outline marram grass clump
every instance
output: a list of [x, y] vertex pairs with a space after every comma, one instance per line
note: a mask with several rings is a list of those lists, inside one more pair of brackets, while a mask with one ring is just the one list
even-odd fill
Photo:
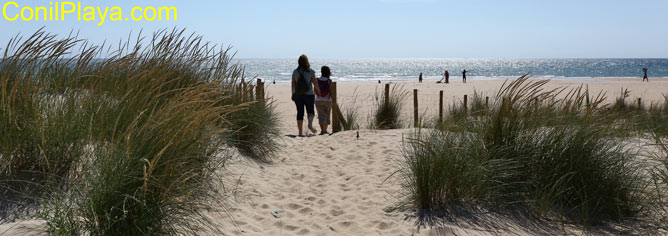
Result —
[[396, 129], [404, 127], [401, 120], [401, 113], [403, 106], [403, 102], [408, 95], [408, 92], [401, 85], [393, 84], [389, 92], [389, 95], [381, 94], [377, 91], [374, 97], [375, 103], [376, 101], [375, 109], [372, 113], [372, 121], [369, 127], [376, 129]]
[[[260, 133], [261, 129], [276, 129], [276, 124], [262, 119], [275, 116], [270, 104], [233, 100], [236, 89], [243, 79], [243, 67], [233, 63], [228, 49], [219, 50], [195, 35], [184, 35], [182, 31], [159, 31], [148, 40], [138, 36], [136, 41], [123, 43], [114, 51], [73, 38], [61, 39], [40, 31], [26, 39], [14, 38], [0, 61], [0, 120], [4, 134], [0, 139], [0, 187], [42, 204], [39, 215], [46, 220], [49, 232], [58, 235], [193, 235], [206, 230], [219, 233], [223, 230], [213, 224], [208, 212], [213, 208], [224, 210], [225, 189], [220, 181], [225, 172], [222, 168], [230, 153], [228, 149], [229, 131], [248, 126], [239, 122], [260, 123], [261, 127], [246, 132]], [[25, 191], [12, 183], [29, 183], [38, 191]], [[268, 142], [253, 142], [244, 148], [256, 150]], [[275, 132], [261, 134], [267, 139], [274, 139]]]
[[544, 90], [545, 81], [529, 81], [527, 75], [502, 86], [486, 114], [462, 115], [458, 132], [445, 130], [419, 131], [404, 143], [403, 183], [410, 200], [417, 208], [430, 209], [450, 206], [454, 203], [481, 203], [502, 208], [507, 207], [524, 209], [536, 216], [590, 225], [611, 220], [621, 220], [636, 216], [642, 209], [643, 192], [647, 184], [640, 174], [641, 166], [631, 158], [637, 156], [630, 150], [623, 147], [622, 140], [616, 138], [611, 116], [601, 115], [600, 109], [606, 109], [602, 102], [605, 97], [600, 94], [591, 98], [588, 93], [580, 88], [568, 91], [562, 89]]

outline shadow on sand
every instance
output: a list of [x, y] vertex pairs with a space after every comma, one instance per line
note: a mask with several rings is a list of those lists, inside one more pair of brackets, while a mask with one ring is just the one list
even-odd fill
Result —
[[457, 206], [446, 209], [438, 210], [423, 210], [415, 212], [406, 216], [405, 220], [410, 221], [414, 221], [418, 231], [427, 230], [430, 235], [540, 235], [625, 235], [630, 233], [631, 229], [618, 225], [613, 225], [593, 226], [589, 230], [585, 230], [584, 227], [566, 223], [562, 223], [538, 219], [525, 210], [503, 211], [498, 211], [482, 208], [478, 208]]

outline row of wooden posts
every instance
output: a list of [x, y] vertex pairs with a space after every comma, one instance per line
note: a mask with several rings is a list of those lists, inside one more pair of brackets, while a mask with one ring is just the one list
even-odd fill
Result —
[[[347, 124], [345, 118], [342, 114], [337, 102], [337, 83], [332, 81], [332, 87], [330, 88], [330, 92], [332, 100], [332, 128], [333, 132], [341, 131]], [[261, 79], [257, 79], [256, 86], [250, 85], [246, 85], [242, 80], [242, 87], [243, 91], [249, 91], [248, 93], [251, 99], [253, 90], [255, 87], [255, 97], [257, 101], [265, 101], [265, 86]], [[419, 116], [418, 89], [413, 89], [414, 109], [414, 127], [419, 127], [420, 123]], [[442, 89], [439, 93], [439, 122], [442, 122], [444, 118], [444, 93]], [[390, 93], [390, 84], [385, 84], [384, 97], [386, 105], [389, 103]], [[463, 95], [463, 103], [464, 109], [468, 109], [468, 95]], [[485, 97], [485, 106], [488, 107], [489, 103], [489, 97]], [[638, 105], [642, 106], [641, 98], [638, 98]]]
[[[413, 89], [414, 111], [414, 121], [413, 123], [415, 128], [418, 128], [420, 124], [419, 115], [418, 89]], [[443, 122], [444, 116], [444, 91], [440, 89], [439, 94], [439, 122]], [[389, 103], [389, 95], [390, 85], [386, 83], [385, 88], [385, 104]], [[463, 95], [463, 103], [464, 109], [468, 109], [468, 95]], [[489, 97], [486, 97], [485, 102], [485, 106], [489, 106]]]

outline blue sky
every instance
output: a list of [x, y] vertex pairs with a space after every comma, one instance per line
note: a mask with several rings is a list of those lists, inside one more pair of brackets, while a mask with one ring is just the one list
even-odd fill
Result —
[[[117, 42], [132, 32], [151, 32], [163, 28], [183, 28], [201, 35], [213, 43], [233, 46], [238, 58], [294, 58], [303, 52], [314, 58], [648, 58], [667, 58], [668, 52], [668, 1], [660, 0], [413, 0], [310, 0], [297, 1], [283, 0], [213, 0], [187, 1], [183, 0], [157, 1], [153, 0], [135, 1], [126, 0], [104, 1], [83, 0], [82, 5], [107, 6], [121, 6], [128, 11], [133, 6], [177, 6], [179, 19], [174, 22], [107, 22], [101, 27], [92, 22], [78, 22], [75, 17], [55, 22], [10, 22], [0, 17], [0, 48], [4, 48], [9, 38], [17, 33], [27, 35], [42, 27], [49, 32], [65, 35], [72, 31], [96, 43], [104, 41]], [[48, 1], [15, 0], [22, 6], [47, 5]], [[0, 0], [0, 7], [9, 1]]]

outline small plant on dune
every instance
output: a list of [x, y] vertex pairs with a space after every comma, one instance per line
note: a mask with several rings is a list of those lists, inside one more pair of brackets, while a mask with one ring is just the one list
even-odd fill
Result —
[[356, 130], [360, 129], [360, 116], [359, 109], [357, 106], [357, 89], [352, 93], [354, 94], [351, 103], [344, 106], [342, 106], [342, 114], [346, 122], [346, 124], [342, 127], [344, 131], [345, 130]]
[[391, 86], [388, 98], [385, 94], [381, 94], [377, 91], [374, 97], [375, 103], [376, 101], [375, 109], [372, 114], [373, 120], [370, 126], [377, 129], [395, 129], [402, 128], [401, 115], [404, 100], [408, 97], [408, 92], [400, 85], [395, 84]]
[[619, 220], [636, 215], [642, 208], [640, 199], [646, 183], [640, 176], [640, 166], [631, 160], [633, 153], [624, 148], [620, 140], [614, 137], [613, 121], [614, 117], [598, 115], [605, 106], [601, 105], [606, 98], [600, 94], [592, 99], [581, 86], [562, 95], [563, 89], [547, 90], [542, 89], [547, 81], [528, 81], [528, 75], [504, 84], [497, 94], [487, 114], [476, 118], [468, 117], [461, 133], [452, 133], [448, 131], [436, 131], [410, 139], [405, 145], [404, 185], [415, 205], [422, 208], [441, 207], [457, 201], [485, 202], [500, 206], [525, 206], [538, 217], [559, 214], [562, 219], [588, 225], [609, 220]]

